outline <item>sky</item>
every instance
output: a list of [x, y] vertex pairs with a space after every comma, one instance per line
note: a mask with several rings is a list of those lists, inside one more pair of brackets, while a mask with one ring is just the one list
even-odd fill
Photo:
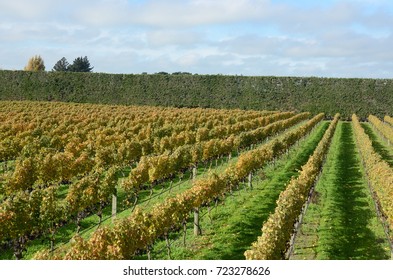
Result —
[[22, 70], [31, 56], [40, 55], [44, 60], [47, 72], [51, 70], [56, 62], [64, 56], [71, 64], [76, 57], [87, 56], [95, 72], [134, 74], [164, 72], [172, 73], [177, 71], [204, 74], [213, 74], [259, 76], [306, 76], [331, 77], [393, 78], [393, 0], [317, 0], [170, 0], [0, 0], [0, 69]]

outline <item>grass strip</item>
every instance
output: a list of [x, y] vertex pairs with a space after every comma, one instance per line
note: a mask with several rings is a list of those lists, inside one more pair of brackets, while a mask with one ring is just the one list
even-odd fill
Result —
[[296, 259], [386, 259], [390, 258], [389, 246], [384, 234], [383, 228], [376, 214], [375, 209], [356, 146], [351, 123], [345, 122], [340, 122], [333, 140], [320, 178], [316, 186], [313, 198], [305, 215], [304, 220], [296, 241], [294, 253], [291, 258]]

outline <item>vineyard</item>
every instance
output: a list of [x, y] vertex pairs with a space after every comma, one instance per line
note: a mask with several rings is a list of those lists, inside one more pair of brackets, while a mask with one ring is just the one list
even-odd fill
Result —
[[0, 259], [249, 259], [392, 259], [393, 249], [393, 121], [391, 115], [381, 118], [371, 115], [361, 123], [356, 115], [345, 122], [338, 113], [332, 119], [320, 114], [271, 111], [100, 105], [52, 102], [0, 101]]

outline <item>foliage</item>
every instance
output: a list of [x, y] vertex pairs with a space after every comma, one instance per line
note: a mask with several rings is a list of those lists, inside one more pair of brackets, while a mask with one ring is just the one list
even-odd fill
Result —
[[260, 110], [306, 111], [316, 114], [320, 112], [325, 112], [327, 117], [333, 117], [336, 112], [340, 112], [343, 118], [349, 119], [354, 111], [360, 118], [365, 119], [370, 113], [380, 117], [391, 114], [393, 106], [393, 80], [387, 79], [348, 79], [305, 77], [260, 77], [209, 75], [162, 75], [158, 74], [144, 75], [134, 75], [93, 73], [88, 75], [81, 73], [58, 72], [54, 71], [43, 72], [8, 71], [2, 70], [0, 74], [0, 100], [52, 100], [70, 102], [81, 102], [115, 104], [124, 104], [182, 107], [236, 108]]
[[384, 119], [385, 122], [389, 124], [393, 127], [393, 118], [389, 116], [385, 116]]
[[[206, 162], [229, 154], [241, 148], [248, 147], [261, 141], [309, 117], [310, 113], [302, 113], [294, 116], [290, 113], [279, 113], [259, 118], [259, 123], [264, 123], [264, 126], [252, 129], [255, 126], [249, 125], [249, 131], [242, 132], [238, 135], [227, 135], [232, 132], [231, 126], [225, 134], [223, 131], [219, 138], [210, 139], [208, 138], [216, 136], [213, 128], [210, 135], [206, 127], [199, 128], [196, 132], [195, 137], [195, 143], [190, 145], [182, 145], [184, 142], [178, 143], [178, 147], [168, 143], [167, 148], [171, 147], [173, 151], [171, 155], [159, 146], [160, 155], [146, 157], [142, 157], [136, 168], [131, 171], [128, 178], [124, 183], [124, 188], [130, 193], [137, 194], [144, 184], [157, 182], [175, 175], [182, 170], [188, 169], [196, 165], [200, 162]], [[244, 177], [254, 169], [254, 163], [248, 159], [244, 159], [240, 157], [240, 165], [244, 160], [251, 168], [239, 168], [247, 174], [240, 174], [239, 177]], [[288, 119], [281, 119], [289, 116], [293, 116]], [[168, 141], [171, 143], [176, 143], [176, 141]]]
[[[384, 138], [388, 140], [389, 143], [393, 144], [393, 127], [390, 126], [390, 125], [383, 122], [376, 117], [372, 115], [369, 115], [368, 119], [371, 124], [376, 128], [378, 132], [382, 134]], [[386, 118], [385, 119], [387, 122], [391, 119]]]
[[280, 195], [277, 201], [277, 206], [273, 214], [270, 215], [268, 219], [264, 224], [262, 228], [262, 234], [257, 241], [252, 244], [252, 248], [245, 252], [246, 259], [250, 260], [261, 259], [283, 259], [295, 223], [307, 198], [310, 189], [314, 183], [322, 167], [323, 161], [328, 149], [336, 127], [339, 117], [338, 113], [326, 132], [324, 136], [318, 145], [313, 154], [302, 168], [298, 177], [291, 180], [287, 187]]
[[[144, 250], [149, 246], [157, 239], [168, 234], [171, 231], [178, 229], [187, 218], [192, 210], [225, 195], [230, 189], [234, 185], [244, 178], [240, 178], [232, 173], [237, 171], [237, 169], [247, 168], [248, 165], [241, 165], [234, 168], [233, 166], [227, 169], [224, 174], [219, 175], [215, 174], [210, 174], [209, 178], [194, 181], [192, 188], [166, 200], [161, 204], [156, 205], [150, 212], [145, 212], [141, 211], [137, 208], [129, 218], [120, 221], [112, 228], [102, 228], [94, 233], [89, 240], [84, 240], [78, 237], [69, 250], [65, 248], [60, 248], [52, 257], [44, 252], [37, 254], [35, 258], [72, 259], [129, 259], [135, 256], [140, 250]], [[249, 158], [259, 158], [265, 154], [265, 159], [259, 161], [255, 169], [261, 168], [264, 163], [285, 152], [286, 147], [293, 144], [307, 133], [325, 116], [321, 114], [316, 116], [301, 126], [284, 134], [274, 145], [281, 147], [280, 151], [277, 147], [275, 153], [264, 153], [272, 148], [270, 143], [263, 145], [259, 148], [254, 150]]]
[[393, 229], [393, 196], [393, 170], [386, 161], [382, 160], [380, 155], [376, 153], [372, 145], [372, 142], [361, 126], [358, 117], [354, 114], [352, 117], [357, 146], [361, 155], [364, 167], [365, 167], [368, 179], [373, 191], [376, 195], [377, 200], [382, 212], [386, 218], [391, 233]]
[[91, 72], [94, 67], [91, 67], [90, 63], [87, 57], [87, 56], [83, 57], [77, 57], [73, 62], [73, 64], [69, 65], [68, 70], [72, 72]]
[[[215, 146], [223, 148], [216, 151], [227, 154], [235, 133], [253, 129], [271, 121], [280, 127], [282, 122], [299, 121], [308, 117], [307, 113], [295, 115], [291, 112], [244, 111], [240, 110], [183, 109], [153, 107], [121, 106], [105, 106], [89, 104], [71, 104], [52, 102], [19, 102], [0, 101], [0, 156], [4, 172], [1, 176], [0, 244], [14, 244], [15, 257], [21, 258], [24, 246], [31, 239], [43, 235], [49, 236], [53, 248], [54, 236], [59, 227], [75, 218], [78, 226], [86, 215], [94, 213], [102, 220], [103, 208], [108, 205], [116, 189], [119, 171], [138, 165], [133, 169], [129, 192], [137, 192], [139, 186], [152, 183], [174, 174], [185, 172], [182, 168], [189, 165], [194, 154], [197, 162], [202, 156], [203, 142], [199, 143], [199, 148], [187, 153], [191, 145], [197, 145], [195, 138], [199, 128], [206, 127], [208, 139], [214, 137]], [[16, 228], [21, 223], [24, 230]], [[141, 169], [140, 177], [135, 173]], [[12, 168], [6, 167], [12, 161]]]
[[45, 67], [43, 59], [38, 55], [36, 55], [29, 59], [29, 60], [27, 64], [24, 69], [26, 71], [45, 71]]
[[69, 71], [69, 67], [70, 65], [65, 57], [61, 58], [58, 62], [57, 61], [53, 68], [53, 71], [59, 71], [64, 72]]

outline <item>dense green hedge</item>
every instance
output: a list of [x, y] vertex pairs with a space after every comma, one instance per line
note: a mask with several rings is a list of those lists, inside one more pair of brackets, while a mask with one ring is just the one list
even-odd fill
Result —
[[347, 79], [306, 77], [258, 77], [214, 75], [166, 75], [162, 74], [146, 75], [86, 73], [48, 72], [2, 71], [0, 73], [0, 100], [51, 100], [71, 102], [78, 102], [122, 104], [156, 105], [182, 107], [202, 107], [256, 109], [309, 111], [313, 113], [325, 112], [327, 116], [332, 116], [337, 112], [348, 118], [354, 113], [363, 118], [367, 117], [370, 113], [380, 116], [393, 113], [393, 79]]

